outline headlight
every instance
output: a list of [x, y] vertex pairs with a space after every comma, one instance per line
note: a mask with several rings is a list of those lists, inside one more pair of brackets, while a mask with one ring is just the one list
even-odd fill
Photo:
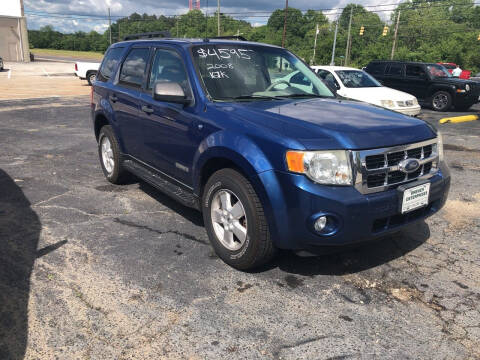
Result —
[[470, 85], [468, 84], [465, 85], [465, 90], [468, 91], [470, 91]]
[[394, 106], [394, 101], [390, 100], [382, 100], [380, 101], [381, 105], [381, 106], [389, 108], [393, 108]]
[[415, 106], [418, 105], [418, 101], [417, 98], [414, 97], [412, 100], [412, 101]]
[[348, 152], [344, 150], [330, 150], [328, 151], [287, 151], [286, 156], [287, 166], [290, 171], [304, 174], [316, 183], [335, 185], [352, 185], [352, 171]]
[[437, 136], [437, 148], [439, 159], [439, 161], [444, 161], [444, 154], [443, 143], [443, 139], [442, 135], [440, 131], [438, 131]]

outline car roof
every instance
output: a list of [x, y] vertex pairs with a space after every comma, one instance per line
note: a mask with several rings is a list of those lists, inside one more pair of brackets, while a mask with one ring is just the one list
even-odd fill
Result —
[[147, 38], [143, 39], [138, 39], [123, 41], [113, 44], [112, 47], [119, 47], [127, 45], [136, 44], [174, 44], [186, 46], [193, 45], [240, 45], [238, 44], [253, 46], [262, 46], [274, 48], [281, 48], [281, 47], [269, 44], [262, 43], [258, 42], [235, 40], [226, 39], [184, 38]]
[[439, 65], [441, 64], [422, 62], [407, 61], [393, 60], [374, 60], [369, 63], [369, 64], [374, 63], [392, 63], [407, 64], [426, 65]]
[[310, 66], [314, 69], [321, 69], [333, 71], [340, 70], [354, 70], [361, 71], [361, 69], [351, 67], [337, 66], [325, 66], [322, 65], [318, 66]]

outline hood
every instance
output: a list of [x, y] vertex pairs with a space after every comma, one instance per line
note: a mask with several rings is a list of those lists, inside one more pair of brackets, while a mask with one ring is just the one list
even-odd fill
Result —
[[412, 95], [401, 91], [386, 87], [381, 86], [381, 87], [348, 88], [343, 88], [339, 91], [339, 95], [340, 95], [356, 100], [379, 105], [381, 100], [405, 101], [409, 100], [413, 100], [415, 97]]
[[308, 100], [294, 101], [263, 101], [228, 103], [216, 103], [218, 110], [232, 112], [242, 119], [256, 124], [298, 141], [304, 145], [306, 149], [366, 149], [392, 146], [417, 142], [430, 139], [436, 136], [432, 128], [422, 120], [410, 117], [372, 105], [349, 100], [329, 99], [306, 99]]
[[452, 78], [435, 78], [433, 81], [436, 83], [440, 83], [461, 86], [467, 84], [472, 84], [472, 81], [469, 79], [465, 79], [450, 77]]

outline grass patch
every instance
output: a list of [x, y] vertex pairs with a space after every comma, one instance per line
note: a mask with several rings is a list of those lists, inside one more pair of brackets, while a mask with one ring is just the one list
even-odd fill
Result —
[[36, 56], [47, 55], [51, 56], [68, 57], [75, 57], [96, 60], [103, 60], [103, 53], [99, 52], [83, 51], [61, 50], [51, 49], [46, 49], [34, 48], [29, 50]]

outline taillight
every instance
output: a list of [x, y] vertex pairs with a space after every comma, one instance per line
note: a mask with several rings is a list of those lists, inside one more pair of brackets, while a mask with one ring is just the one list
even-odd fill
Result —
[[75, 65], [75, 71], [78, 71], [78, 67], [76, 62]]

